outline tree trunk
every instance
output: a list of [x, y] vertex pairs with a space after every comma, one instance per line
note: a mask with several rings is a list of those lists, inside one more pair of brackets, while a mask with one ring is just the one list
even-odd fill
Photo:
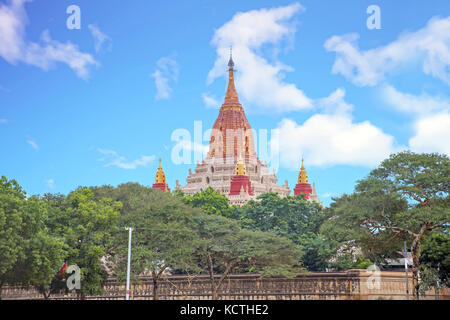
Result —
[[211, 292], [212, 296], [212, 300], [217, 300], [217, 289], [215, 285], [214, 275], [213, 264], [212, 259], [210, 255], [208, 255], [208, 267], [210, 276]]
[[155, 270], [152, 270], [153, 288], [153, 300], [158, 300], [159, 298], [158, 292], [159, 284], [159, 280], [166, 269], [168, 267], [165, 265], [157, 272], [157, 274]]
[[412, 292], [415, 299], [419, 299], [419, 277], [418, 279], [419, 273], [420, 250], [421, 246], [420, 241], [418, 242], [414, 241], [411, 250], [412, 259], [413, 287], [413, 291]]
[[218, 296], [217, 292], [218, 288], [215, 286], [212, 291], [212, 300], [218, 300]]
[[159, 296], [158, 298], [158, 280], [154, 275], [153, 280], [153, 300], [158, 300]]
[[411, 247], [412, 262], [413, 284], [412, 292], [415, 299], [419, 300], [419, 291], [420, 287], [419, 280], [419, 268], [421, 252], [421, 240], [425, 232], [430, 229], [431, 223], [425, 223], [421, 228], [421, 229], [413, 241]]

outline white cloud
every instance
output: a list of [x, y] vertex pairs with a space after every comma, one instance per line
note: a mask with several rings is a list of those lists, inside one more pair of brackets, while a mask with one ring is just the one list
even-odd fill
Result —
[[297, 170], [302, 156], [309, 165], [356, 165], [370, 167], [374, 166], [397, 150], [394, 137], [385, 133], [379, 128], [373, 125], [369, 121], [359, 122], [354, 122], [350, 112], [354, 107], [343, 100], [346, 92], [342, 89], [338, 89], [327, 98], [318, 101], [324, 112], [314, 115], [301, 124], [296, 123], [293, 119], [283, 119], [278, 125], [280, 139], [271, 141], [271, 147], [279, 150], [280, 156], [280, 164], [284, 167]]
[[294, 69], [278, 61], [270, 62], [262, 56], [261, 47], [271, 45], [276, 53], [279, 49], [283, 40], [291, 40], [296, 30], [296, 25], [291, 20], [294, 15], [305, 10], [298, 2], [287, 6], [270, 9], [254, 10], [235, 14], [232, 19], [216, 30], [211, 43], [216, 47], [217, 57], [214, 66], [209, 72], [207, 82], [209, 83], [226, 74], [230, 45], [233, 50], [233, 57], [238, 72], [235, 78], [238, 92], [244, 99], [263, 110], [278, 111], [286, 111], [306, 109], [312, 106], [310, 99], [298, 88], [294, 85], [284, 81], [285, 73]]
[[105, 157], [99, 159], [99, 161], [106, 162], [104, 166], [106, 167], [115, 166], [119, 168], [130, 170], [131, 169], [135, 169], [139, 167], [145, 167], [156, 159], [154, 155], [148, 156], [144, 155], [133, 161], [129, 161], [124, 157], [119, 155], [116, 151], [112, 150], [100, 149], [96, 150]]
[[409, 144], [412, 151], [417, 152], [435, 152], [444, 153], [450, 156], [450, 116], [449, 112], [446, 111], [429, 116], [425, 116], [417, 120], [414, 126], [416, 132], [414, 137], [409, 140]]
[[397, 110], [405, 113], [413, 118], [413, 125], [414, 135], [409, 141], [409, 148], [415, 152], [436, 152], [450, 154], [450, 98], [442, 96], [431, 96], [425, 93], [419, 95], [415, 95], [401, 92], [391, 86], [384, 86], [382, 90], [382, 95], [385, 102], [392, 106]]
[[8, 122], [8, 120], [3, 118], [0, 118], [0, 124], [7, 124]]
[[14, 65], [20, 62], [38, 67], [44, 70], [49, 70], [57, 61], [65, 64], [75, 71], [78, 76], [84, 79], [89, 78], [89, 72], [88, 68], [92, 65], [96, 66], [99, 63], [89, 54], [79, 51], [78, 47], [70, 42], [62, 43], [51, 39], [48, 29], [44, 31], [41, 36], [41, 44], [26, 40], [25, 26], [28, 22], [28, 18], [24, 7], [24, 3], [32, 0], [12, 0], [9, 5], [4, 4], [0, 5], [0, 56], [8, 62]]
[[173, 59], [168, 57], [161, 57], [157, 62], [157, 69], [150, 75], [155, 79], [155, 83], [157, 90], [156, 99], [169, 99], [172, 93], [172, 89], [169, 83], [171, 81], [176, 82], [178, 79], [178, 75], [179, 71], [177, 62]]
[[111, 38], [102, 32], [100, 30], [96, 25], [90, 24], [89, 23], [88, 27], [91, 32], [92, 36], [94, 37], [95, 43], [95, 50], [96, 52], [100, 52], [104, 44], [108, 44], [107, 48], [105, 49], [110, 50], [111, 50], [112, 46], [111, 41], [112, 43]]
[[325, 42], [325, 48], [329, 51], [336, 52], [336, 59], [332, 71], [334, 74], [339, 73], [358, 86], [373, 86], [379, 83], [385, 78], [386, 74], [393, 70], [415, 61], [423, 60], [423, 70], [425, 74], [431, 75], [450, 85], [450, 17], [442, 18], [435, 17], [429, 20], [428, 24], [423, 28], [417, 31], [403, 34], [396, 40], [384, 46], [364, 51], [360, 50], [357, 45], [358, 34], [350, 34], [339, 36], [333, 36]]
[[53, 189], [55, 187], [55, 183], [54, 179], [50, 179], [46, 180], [46, 183], [49, 188]]
[[221, 104], [220, 103], [216, 98], [216, 97], [208, 93], [203, 93], [202, 95], [203, 101], [206, 107], [209, 108], [220, 108]]
[[38, 151], [36, 150], [39, 150], [39, 146], [38, 145], [34, 139], [29, 138], [28, 140], [27, 138], [27, 142], [34, 150]]
[[382, 94], [384, 99], [389, 105], [393, 106], [396, 110], [414, 115], [421, 115], [433, 113], [444, 110], [450, 110], [450, 98], [441, 96], [431, 96], [423, 92], [420, 96], [400, 92], [400, 91], [389, 85], [387, 85], [382, 88]]

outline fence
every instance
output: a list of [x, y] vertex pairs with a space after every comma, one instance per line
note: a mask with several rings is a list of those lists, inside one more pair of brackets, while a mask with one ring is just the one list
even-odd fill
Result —
[[[263, 278], [256, 274], [241, 274], [229, 275], [223, 283], [219, 291], [219, 298], [223, 300], [347, 300], [406, 299], [405, 272], [390, 272], [382, 271], [376, 274], [365, 270], [350, 270], [345, 272], [325, 273], [305, 273], [293, 278], [272, 277], [268, 278]], [[160, 281], [158, 287], [159, 299], [164, 300], [208, 300], [212, 298], [209, 275], [201, 275], [193, 277], [183, 275], [165, 276]], [[151, 277], [142, 277], [136, 282], [131, 284], [130, 293], [130, 299], [139, 300], [153, 300], [153, 282]], [[86, 299], [99, 300], [123, 300], [125, 295], [125, 284], [114, 279], [109, 279], [106, 284], [102, 295], [94, 296], [87, 296]], [[43, 295], [33, 289], [28, 290], [18, 287], [3, 287], [1, 294], [2, 299], [43, 299]], [[441, 299], [450, 300], [449, 289], [444, 287], [438, 294], [434, 291], [429, 291], [420, 299]], [[78, 299], [76, 293], [72, 292], [67, 295], [54, 295], [49, 299], [64, 300]], [[409, 288], [412, 288], [411, 272], [409, 278]], [[221, 276], [217, 274], [216, 279]]]

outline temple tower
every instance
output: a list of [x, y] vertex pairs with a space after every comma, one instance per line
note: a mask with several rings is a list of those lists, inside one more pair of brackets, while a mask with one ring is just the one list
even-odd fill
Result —
[[203, 161], [197, 164], [194, 173], [190, 169], [187, 179], [187, 183], [184, 187], [177, 182], [176, 189], [180, 189], [185, 193], [191, 195], [211, 187], [230, 198], [231, 182], [235, 174], [235, 169], [240, 157], [246, 169], [246, 175], [252, 187], [252, 195], [248, 194], [250, 199], [267, 192], [274, 192], [282, 196], [288, 196], [290, 192], [287, 181], [281, 186], [277, 184], [278, 180], [274, 172], [270, 172], [266, 163], [262, 163], [258, 158], [255, 151], [253, 133], [245, 114], [244, 109], [239, 100], [234, 81], [234, 63], [231, 53], [228, 65], [228, 84], [223, 104], [220, 109], [219, 114], [212, 128], [208, 153]]
[[251, 128], [237, 94], [234, 81], [234, 63], [231, 55], [228, 65], [228, 85], [224, 101], [220, 109], [219, 114], [213, 126], [210, 141], [210, 148], [207, 158], [217, 158], [218, 161], [221, 157], [224, 162], [235, 163], [238, 155], [243, 155], [247, 163], [250, 159], [255, 160], [256, 156], [254, 145], [253, 134]]
[[159, 165], [155, 178], [155, 182], [152, 187], [154, 189], [159, 189], [163, 191], [170, 191], [170, 190], [166, 182], [165, 175], [161, 165], [161, 157], [159, 160]]
[[306, 200], [316, 202], [322, 205], [322, 203], [318, 198], [318, 196], [316, 191], [315, 184], [314, 183], [312, 188], [310, 184], [309, 185], [307, 173], [304, 166], [304, 161], [302, 157], [302, 162], [301, 169], [298, 176], [298, 183], [294, 189], [294, 195], [304, 194]]

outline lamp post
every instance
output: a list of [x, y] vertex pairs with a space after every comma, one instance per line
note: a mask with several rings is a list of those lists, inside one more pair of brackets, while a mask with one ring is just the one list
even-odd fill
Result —
[[408, 276], [408, 269], [407, 252], [406, 241], [404, 241], [404, 261], [405, 265], [406, 283], [406, 300], [409, 300], [409, 293]]
[[126, 228], [129, 232], [128, 252], [127, 274], [126, 289], [126, 300], [129, 300], [130, 292], [130, 273], [131, 255], [131, 241], [133, 228], [129, 227], [130, 228]]

